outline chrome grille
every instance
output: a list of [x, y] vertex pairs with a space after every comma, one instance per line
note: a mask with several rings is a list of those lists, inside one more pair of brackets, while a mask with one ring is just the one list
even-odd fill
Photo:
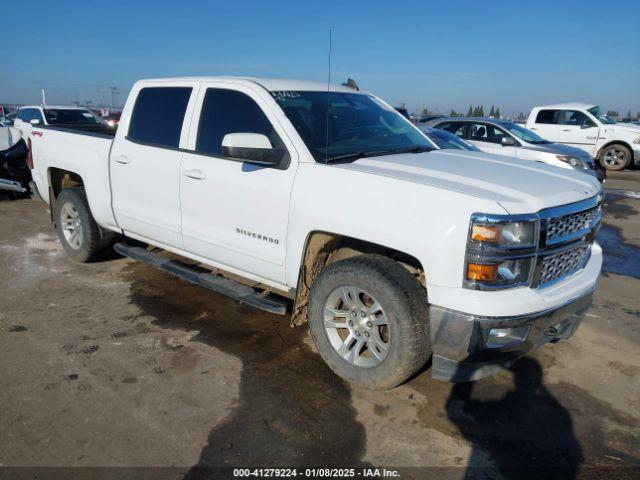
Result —
[[588, 258], [591, 244], [581, 244], [577, 246], [561, 252], [547, 256], [542, 259], [540, 276], [539, 281], [540, 286], [569, 275], [583, 268]]
[[574, 236], [583, 232], [587, 232], [594, 224], [600, 216], [600, 206], [586, 210], [559, 217], [549, 219], [547, 226], [547, 244], [557, 243], [568, 237]]

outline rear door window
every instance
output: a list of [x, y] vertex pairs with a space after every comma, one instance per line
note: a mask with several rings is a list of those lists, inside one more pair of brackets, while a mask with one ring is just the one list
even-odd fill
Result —
[[148, 87], [140, 90], [136, 99], [132, 114], [127, 138], [139, 142], [156, 146], [175, 148], [179, 147], [181, 132], [187, 107], [192, 91], [192, 87]]
[[535, 123], [542, 124], [558, 124], [561, 112], [560, 110], [540, 110], [537, 115]]
[[266, 135], [274, 148], [284, 148], [284, 144], [276, 133], [272, 125], [258, 104], [246, 94], [235, 90], [211, 88], [206, 92], [200, 117], [195, 151], [215, 155], [222, 155], [222, 140], [226, 134], [235, 133], [256, 133]]
[[436, 128], [447, 131], [459, 137], [464, 138], [464, 129], [465, 125], [464, 122], [445, 122], [437, 125]]

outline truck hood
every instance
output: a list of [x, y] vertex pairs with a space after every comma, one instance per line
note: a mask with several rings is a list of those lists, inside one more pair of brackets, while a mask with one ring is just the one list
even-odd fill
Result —
[[639, 136], [640, 136], [640, 126], [625, 124], [618, 123], [613, 125], [605, 125], [605, 131], [607, 134], [614, 133], [620, 136], [631, 137], [631, 140], [633, 140]]
[[0, 127], [0, 151], [8, 150], [14, 146], [22, 137], [21, 131], [13, 127]]
[[546, 164], [485, 153], [457, 150], [436, 150], [429, 152], [414, 154], [402, 154], [358, 159], [353, 163], [334, 165], [339, 168], [379, 175], [458, 192], [467, 195], [495, 201], [508, 213], [514, 214], [525, 213], [534, 213], [545, 208], [576, 202], [591, 197], [602, 191], [596, 178], [578, 171], [554, 167]]

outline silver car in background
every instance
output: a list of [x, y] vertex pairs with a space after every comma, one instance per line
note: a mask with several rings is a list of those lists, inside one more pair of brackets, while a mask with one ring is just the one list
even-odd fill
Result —
[[424, 126], [444, 130], [456, 135], [479, 148], [485, 152], [528, 160], [542, 162], [562, 168], [578, 170], [597, 177], [600, 182], [604, 181], [606, 175], [603, 169], [597, 168], [596, 162], [583, 150], [573, 147], [547, 141], [535, 133], [513, 122], [497, 119], [470, 117], [451, 117], [430, 121]]

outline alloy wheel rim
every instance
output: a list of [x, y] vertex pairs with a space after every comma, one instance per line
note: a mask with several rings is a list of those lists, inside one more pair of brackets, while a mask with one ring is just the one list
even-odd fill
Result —
[[339, 287], [333, 290], [326, 300], [324, 308], [324, 328], [331, 345], [341, 358], [352, 366], [373, 368], [383, 362], [388, 353], [391, 341], [388, 319], [382, 305], [369, 293], [363, 289], [355, 286], [348, 285]]
[[61, 209], [61, 228], [66, 241], [73, 249], [81, 249], [83, 239], [82, 224], [81, 218], [78, 211], [72, 203], [65, 203]]
[[624, 152], [619, 149], [610, 149], [605, 153], [604, 160], [606, 164], [612, 166], [616, 166], [620, 165], [624, 162], [625, 158]]

